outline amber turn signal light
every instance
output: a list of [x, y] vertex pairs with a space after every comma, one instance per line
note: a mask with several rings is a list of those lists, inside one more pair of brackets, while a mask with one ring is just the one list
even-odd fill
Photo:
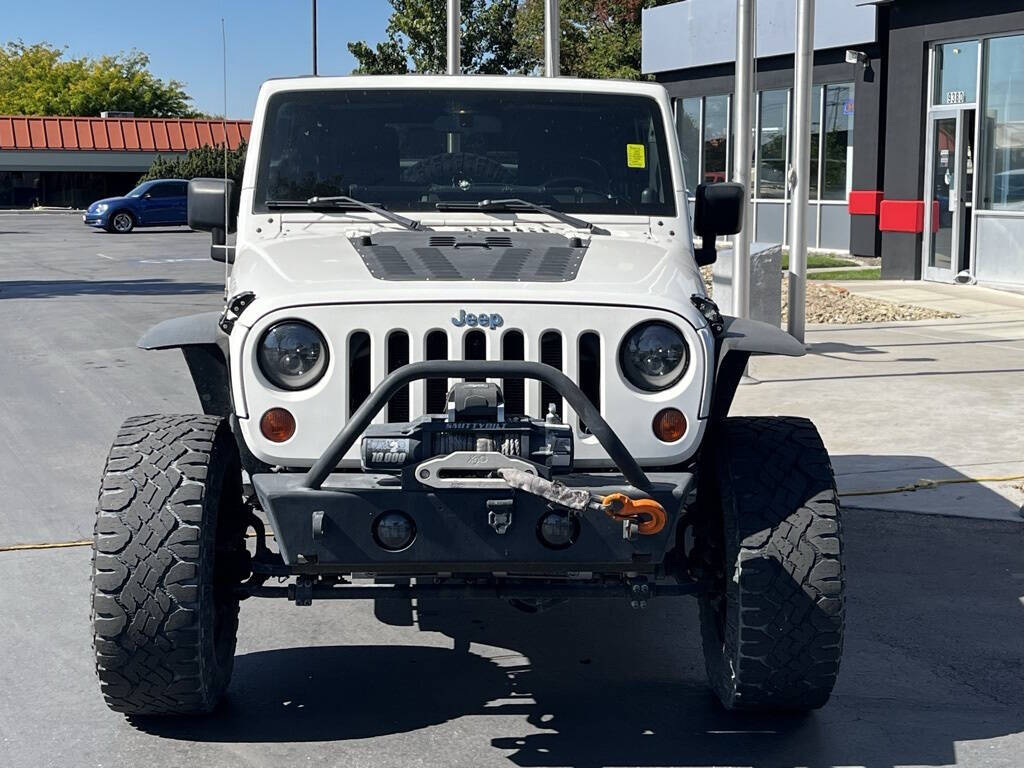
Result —
[[282, 443], [290, 439], [295, 434], [296, 424], [293, 415], [288, 411], [282, 408], [272, 408], [264, 413], [260, 421], [260, 428], [263, 435], [269, 440], [276, 443]]
[[683, 413], [676, 408], [667, 408], [658, 412], [653, 421], [652, 427], [655, 435], [659, 440], [669, 443], [675, 442], [682, 438], [687, 428], [687, 422]]

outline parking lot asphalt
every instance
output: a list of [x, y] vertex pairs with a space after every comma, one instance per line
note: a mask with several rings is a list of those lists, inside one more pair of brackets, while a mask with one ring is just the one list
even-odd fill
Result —
[[[488, 602], [422, 602], [412, 627], [378, 623], [370, 603], [317, 603], [308, 608], [252, 599], [243, 604], [235, 674], [226, 705], [210, 718], [131, 722], [106, 710], [99, 695], [90, 648], [88, 547], [0, 553], [0, 690], [0, 766], [326, 766], [971, 766], [1007, 768], [1024, 764], [1024, 528], [1019, 521], [930, 516], [860, 508], [846, 510], [849, 626], [841, 678], [832, 701], [820, 712], [797, 719], [735, 716], [719, 710], [704, 685], [694, 603], [664, 599], [637, 613], [618, 601], [578, 602], [533, 617]], [[0, 545], [89, 538], [99, 476], [111, 438], [123, 418], [140, 412], [193, 412], [198, 405], [178, 353], [144, 353], [133, 346], [144, 329], [164, 319], [220, 306], [223, 266], [208, 260], [207, 236], [176, 229], [116, 236], [88, 231], [71, 215], [0, 214], [0, 482], [4, 490]], [[808, 390], [776, 382], [750, 388], [797, 416]], [[850, 442], [843, 454], [881, 455], [886, 451]], [[845, 385], [832, 383], [839, 404]], [[840, 433], [841, 418], [823, 431]]]

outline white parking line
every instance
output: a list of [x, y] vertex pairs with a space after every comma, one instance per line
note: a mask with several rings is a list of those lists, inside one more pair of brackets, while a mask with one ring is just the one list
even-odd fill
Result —
[[138, 263], [145, 264], [165, 264], [187, 262], [201, 262], [208, 261], [208, 258], [168, 258], [164, 259], [147, 259], [139, 260]]
[[97, 256], [111, 261], [116, 261], [118, 260], [114, 258], [101, 253], [97, 253]]

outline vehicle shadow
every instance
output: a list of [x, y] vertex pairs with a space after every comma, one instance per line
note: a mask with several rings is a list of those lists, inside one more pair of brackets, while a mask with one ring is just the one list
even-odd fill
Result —
[[137, 228], [128, 233], [112, 233], [99, 228], [93, 229], [97, 233], [107, 235], [115, 234], [118, 238], [126, 236], [147, 235], [187, 234], [197, 234], [197, 230], [193, 230], [186, 227], [147, 227], [145, 228]]
[[151, 279], [104, 280], [72, 280], [10, 281], [0, 282], [0, 299], [45, 299], [72, 296], [86, 296], [99, 295], [122, 296], [185, 295], [218, 293], [224, 289], [221, 283], [200, 282], [184, 282], [161, 278]]
[[[491, 601], [421, 600], [414, 610], [415, 628], [395, 627], [403, 645], [335, 646], [262, 651], [239, 656], [227, 703], [210, 719], [133, 720], [140, 729], [172, 739], [224, 742], [339, 741], [405, 733], [470, 715], [489, 717], [479, 727], [491, 734], [496, 757], [520, 766], [743, 766], [942, 765], [957, 763], [966, 742], [1004, 737], [1024, 730], [1024, 669], [1020, 663], [1020, 639], [1024, 634], [1024, 524], [848, 508], [844, 517], [848, 590], [846, 647], [838, 686], [828, 706], [805, 717], [766, 717], [725, 712], [713, 698], [705, 682], [695, 602], [656, 597], [647, 610], [633, 611], [624, 600], [578, 601], [532, 616]], [[441, 633], [451, 639], [449, 648], [414, 643], [418, 633]]]

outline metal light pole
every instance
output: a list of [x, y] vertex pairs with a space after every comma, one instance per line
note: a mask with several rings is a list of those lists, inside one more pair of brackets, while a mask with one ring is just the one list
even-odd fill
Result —
[[804, 342], [806, 320], [807, 238], [806, 233], [809, 191], [810, 159], [811, 83], [813, 55], [814, 0], [796, 0], [796, 41], [794, 71], [794, 135], [790, 173], [791, 201], [793, 214], [791, 219], [788, 284], [788, 331], [797, 341]]
[[544, 34], [545, 66], [544, 73], [546, 77], [558, 77], [560, 73], [560, 17], [559, 0], [545, 0], [545, 17]]
[[[748, 195], [751, 189], [751, 149], [753, 117], [754, 67], [754, 51], [756, 30], [755, 13], [755, 0], [736, 0], [736, 16], [737, 20], [735, 82], [733, 109], [735, 129], [733, 151], [733, 181], [742, 184]], [[733, 284], [732, 313], [739, 317], [748, 317], [750, 304], [750, 215], [744, 217], [744, 228], [734, 237], [732, 278]]]
[[313, 67], [313, 75], [318, 76], [317, 33], [317, 0], [312, 0], [312, 45]]
[[447, 74], [452, 75], [461, 74], [461, 0], [448, 0], [447, 5]]

